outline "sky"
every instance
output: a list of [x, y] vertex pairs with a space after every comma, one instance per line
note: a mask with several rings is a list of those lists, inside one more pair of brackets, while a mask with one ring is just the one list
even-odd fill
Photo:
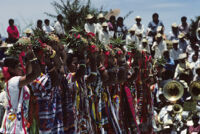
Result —
[[[125, 20], [125, 24], [129, 29], [135, 22], [134, 18], [138, 15], [142, 17], [142, 23], [144, 24], [145, 28], [152, 19], [152, 14], [156, 12], [160, 15], [159, 19], [163, 21], [166, 29], [165, 33], [168, 34], [171, 28], [171, 24], [175, 22], [180, 25], [180, 19], [183, 15], [188, 17], [188, 21], [190, 24], [190, 19], [194, 19], [196, 16], [200, 16], [200, 10], [199, 6], [200, 4], [200, 0], [91, 0], [92, 4], [95, 8], [100, 8], [102, 5], [104, 10], [107, 10], [119, 8], [121, 11], [120, 16], [124, 17], [130, 10], [134, 12]], [[47, 16], [44, 12], [55, 14], [54, 7], [50, 4], [54, 1], [60, 1], [58, 0], [0, 0], [1, 3], [0, 8], [0, 35], [7, 36], [6, 30], [8, 23], [9, 18], [13, 18], [20, 31], [24, 31], [27, 28], [31, 26], [35, 26], [37, 19], [41, 19], [43, 20], [47, 18], [51, 20], [51, 22], [55, 21], [55, 20]], [[83, 2], [86, 0], [82, 0]]]

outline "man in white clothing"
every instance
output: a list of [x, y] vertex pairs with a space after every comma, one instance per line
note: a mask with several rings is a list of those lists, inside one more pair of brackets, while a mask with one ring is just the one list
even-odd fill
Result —
[[63, 22], [63, 17], [60, 13], [57, 17], [57, 21], [54, 26], [55, 30], [55, 33], [60, 37], [58, 38], [62, 38], [65, 34], [65, 31], [64, 26], [62, 20]]
[[108, 26], [107, 22], [104, 22], [102, 25], [102, 29], [99, 33], [99, 40], [100, 40], [102, 44], [107, 45], [110, 43], [110, 36], [109, 32], [107, 28], [108, 28]]
[[178, 63], [178, 58], [181, 53], [183, 53], [181, 49], [179, 49], [178, 45], [179, 41], [178, 40], [174, 40], [172, 41], [173, 47], [170, 51], [170, 57], [175, 61], [175, 65], [179, 64]]
[[136, 16], [135, 20], [136, 22], [136, 24], [135, 24], [131, 27], [135, 28], [136, 32], [142, 32], [140, 33], [144, 34], [144, 27], [141, 23], [141, 19], [142, 20], [140, 16]]
[[50, 21], [47, 19], [44, 20], [45, 25], [43, 27], [43, 32], [44, 30], [46, 34], [47, 33], [48, 34], [53, 32], [54, 30], [54, 28], [50, 25]]
[[84, 26], [85, 31], [88, 33], [92, 32], [92, 33], [96, 34], [97, 31], [95, 30], [97, 30], [96, 27], [95, 22], [94, 24], [93, 16], [90, 14], [88, 14], [86, 18], [87, 22]]
[[181, 48], [182, 52], [184, 52], [185, 53], [188, 45], [188, 41], [185, 40], [185, 36], [184, 33], [180, 33], [178, 37], [179, 39], [179, 46], [178, 46], [180, 50]]
[[105, 21], [104, 15], [101, 13], [100, 13], [97, 18], [98, 19], [98, 23], [96, 23], [96, 31], [98, 34], [101, 30], [102, 32], [102, 25]]
[[150, 50], [148, 42], [149, 41], [145, 38], [142, 39], [142, 44], [139, 45], [139, 49], [142, 51], [146, 51], [149, 55], [150, 54]]
[[162, 56], [163, 52], [167, 50], [167, 46], [165, 41], [163, 39], [161, 34], [160, 33], [156, 35], [156, 41], [153, 43], [152, 50], [156, 52], [155, 53], [154, 58], [158, 59], [162, 58]]
[[178, 38], [179, 32], [178, 27], [176, 23], [173, 23], [171, 27], [172, 29], [172, 30], [169, 34], [169, 40], [172, 40], [170, 41], [174, 40], [178, 40]]
[[137, 38], [135, 33], [136, 29], [132, 27], [129, 31], [129, 33], [126, 37], [126, 45], [133, 44], [137, 46], [135, 47], [139, 49], [139, 45], [135, 43], [139, 42], [137, 40], [139, 39]]

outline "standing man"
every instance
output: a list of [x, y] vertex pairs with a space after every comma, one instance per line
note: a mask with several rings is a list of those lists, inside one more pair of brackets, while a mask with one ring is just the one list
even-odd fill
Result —
[[88, 14], [86, 18], [87, 22], [84, 26], [85, 31], [88, 33], [92, 32], [92, 33], [96, 34], [97, 31], [95, 30], [97, 30], [96, 27], [95, 22], [94, 24], [94, 19], [93, 18], [95, 17], [90, 14]]
[[181, 24], [179, 26], [179, 31], [183, 33], [187, 36], [188, 36], [189, 32], [189, 26], [187, 22], [187, 18], [188, 17], [184, 16], [182, 17], [181, 18]]
[[158, 26], [162, 26], [164, 28], [163, 22], [160, 20], [159, 21], [159, 17], [158, 13], [154, 13], [152, 16], [152, 20], [148, 25], [148, 36], [150, 36], [154, 38], [155, 41], [155, 37], [157, 33], [157, 30]]
[[7, 42], [10, 43], [16, 43], [19, 38], [19, 32], [17, 28], [14, 24], [14, 20], [13, 19], [9, 19], [9, 25], [7, 29], [8, 37], [8, 38]]
[[54, 26], [55, 32], [58, 36], [60, 38], [64, 37], [65, 33], [65, 31], [63, 23], [63, 17], [60, 13], [57, 17], [57, 21]]
[[136, 29], [136, 32], [142, 32], [140, 33], [144, 34], [144, 27], [141, 23], [141, 19], [142, 20], [140, 16], [136, 16], [135, 21], [136, 21], [136, 25], [135, 23], [132, 27]]

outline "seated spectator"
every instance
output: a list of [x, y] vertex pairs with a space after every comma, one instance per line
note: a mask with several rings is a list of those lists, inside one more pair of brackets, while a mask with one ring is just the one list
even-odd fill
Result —
[[172, 41], [173, 47], [170, 51], [170, 56], [174, 61], [176, 66], [178, 63], [178, 58], [181, 53], [183, 53], [181, 49], [179, 49], [178, 45], [179, 41], [178, 40], [174, 40]]
[[178, 40], [178, 38], [179, 32], [178, 27], [176, 23], [173, 23], [171, 27], [172, 29], [172, 30], [169, 35], [169, 40]]

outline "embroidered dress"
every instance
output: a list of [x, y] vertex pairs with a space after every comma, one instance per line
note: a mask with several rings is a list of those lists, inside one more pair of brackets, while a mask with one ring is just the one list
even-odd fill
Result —
[[30, 93], [28, 87], [25, 86], [21, 89], [20, 90], [18, 86], [19, 84], [20, 76], [16, 76], [16, 77], [11, 78], [8, 82], [5, 90], [7, 95], [8, 102], [8, 106], [5, 114], [5, 118], [4, 122], [3, 133], [10, 134], [25, 134], [29, 133], [27, 131], [28, 124], [27, 120], [28, 114], [29, 101], [30, 97]]
[[63, 118], [62, 109], [60, 92], [60, 88], [58, 87], [52, 87], [51, 82], [50, 76], [47, 74], [43, 74], [40, 76], [31, 84], [34, 94], [37, 98], [38, 103], [39, 107], [39, 114], [38, 112], [39, 118], [39, 123], [40, 121], [39, 128], [39, 133], [46, 134], [62, 134], [64, 133], [63, 128]]
[[64, 115], [63, 113], [64, 121], [63, 119], [64, 126], [64, 130], [66, 134], [74, 134], [75, 132], [75, 110], [74, 112], [75, 105], [74, 107], [75, 101], [75, 95], [76, 93], [74, 82], [70, 81], [72, 80], [72, 73], [68, 73], [70, 74], [65, 75], [65, 77], [63, 77], [62, 82], [63, 96], [64, 94], [63, 99], [63, 111]]

